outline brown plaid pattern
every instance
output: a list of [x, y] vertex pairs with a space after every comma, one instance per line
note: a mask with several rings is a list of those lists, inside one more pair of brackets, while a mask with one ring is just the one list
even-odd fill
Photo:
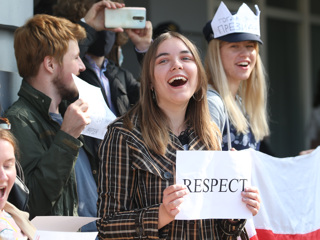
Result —
[[[175, 220], [158, 231], [158, 213], [159, 207], [162, 201], [162, 193], [165, 188], [175, 183], [176, 151], [184, 149], [179, 140], [174, 134], [170, 134], [172, 143], [168, 147], [165, 156], [156, 155], [148, 149], [143, 140], [137, 118], [134, 119], [134, 129], [131, 131], [124, 127], [122, 119], [120, 118], [108, 127], [108, 131], [105, 138], [100, 147], [100, 158], [99, 183], [98, 190], [99, 194], [98, 203], [98, 217], [101, 217], [97, 224], [99, 232], [99, 239], [156, 239], [193, 240], [197, 239], [202, 240], [208, 239], [213, 240], [235, 240], [237, 235], [242, 232], [242, 239], [248, 239], [244, 229], [245, 220], [240, 220], [233, 224], [226, 220], [201, 220], [187, 221]], [[205, 150], [204, 146], [192, 129], [189, 138], [189, 150]]]

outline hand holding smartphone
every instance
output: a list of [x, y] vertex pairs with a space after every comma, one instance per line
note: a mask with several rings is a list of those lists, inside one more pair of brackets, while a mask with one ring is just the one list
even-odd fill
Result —
[[110, 9], [106, 8], [105, 11], [105, 27], [108, 28], [122, 28], [137, 29], [141, 29], [145, 28], [146, 22], [146, 9], [141, 7], [122, 7], [124, 8]]

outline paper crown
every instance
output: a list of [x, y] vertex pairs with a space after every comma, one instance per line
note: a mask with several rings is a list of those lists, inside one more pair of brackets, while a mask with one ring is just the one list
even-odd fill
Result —
[[255, 5], [256, 11], [255, 15], [250, 8], [244, 3], [240, 7], [237, 13], [233, 15], [231, 13], [223, 2], [221, 2], [218, 9], [211, 22], [211, 26], [214, 34], [214, 38], [218, 38], [227, 35], [235, 33], [247, 33], [255, 35], [260, 36], [260, 11], [257, 5]]

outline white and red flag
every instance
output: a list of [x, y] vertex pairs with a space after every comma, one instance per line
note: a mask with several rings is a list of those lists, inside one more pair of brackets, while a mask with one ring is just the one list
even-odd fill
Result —
[[250, 220], [248, 224], [248, 231], [251, 236], [250, 240], [316, 240], [320, 239], [320, 146], [310, 154], [300, 156], [284, 158], [277, 158], [252, 150], [252, 186], [258, 186], [262, 200], [260, 211], [253, 219], [255, 229], [250, 228]]

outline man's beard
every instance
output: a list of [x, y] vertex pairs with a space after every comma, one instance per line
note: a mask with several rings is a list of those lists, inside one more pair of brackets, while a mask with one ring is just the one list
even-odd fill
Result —
[[75, 86], [75, 88], [67, 88], [61, 79], [61, 75], [59, 74], [53, 81], [53, 83], [60, 95], [63, 101], [64, 100], [73, 101], [77, 98], [78, 98], [79, 94], [78, 90]]

